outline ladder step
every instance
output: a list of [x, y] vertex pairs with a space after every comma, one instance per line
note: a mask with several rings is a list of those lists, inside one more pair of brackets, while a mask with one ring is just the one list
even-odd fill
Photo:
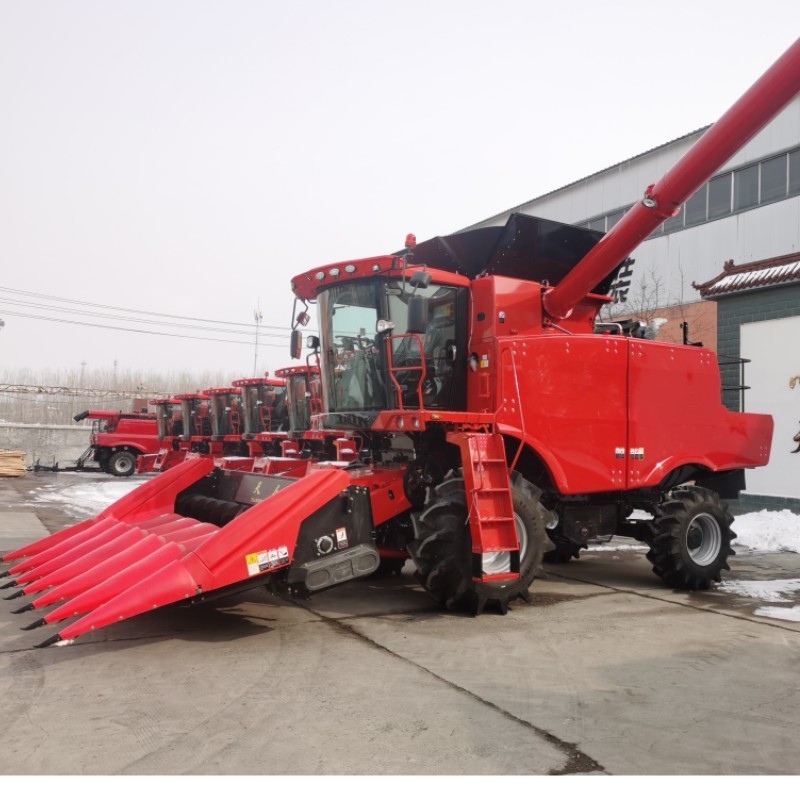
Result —
[[516, 580], [520, 578], [519, 573], [498, 573], [494, 574], [483, 575], [479, 577], [473, 577], [473, 583], [487, 583], [499, 581]]

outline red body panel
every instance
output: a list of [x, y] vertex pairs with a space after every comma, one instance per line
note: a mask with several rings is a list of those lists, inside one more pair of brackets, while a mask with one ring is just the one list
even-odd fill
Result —
[[774, 420], [768, 415], [729, 412], [720, 402], [721, 381], [715, 353], [702, 348], [677, 346], [664, 343], [629, 340], [629, 388], [630, 402], [627, 464], [629, 488], [655, 486], [672, 470], [685, 464], [699, 464], [715, 472], [764, 465], [768, 460]]
[[126, 447], [141, 453], [147, 453], [156, 452], [159, 447], [159, 442], [156, 418], [152, 415], [146, 417], [138, 416], [134, 417], [124, 416], [119, 417], [112, 430], [92, 434], [91, 443], [98, 447], [118, 448]]
[[621, 337], [569, 336], [558, 335], [499, 340], [497, 344], [500, 378], [497, 395], [497, 422], [499, 432], [512, 435], [532, 447], [545, 461], [560, 492], [564, 494], [578, 494], [625, 489], [625, 462], [619, 459], [619, 449], [626, 447], [627, 401], [626, 393], [627, 341]]

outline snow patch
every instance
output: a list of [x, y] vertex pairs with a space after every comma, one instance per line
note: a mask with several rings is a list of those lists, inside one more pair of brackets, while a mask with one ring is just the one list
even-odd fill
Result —
[[800, 591], [800, 578], [795, 579], [760, 580], [727, 580], [718, 586], [718, 590], [739, 595], [772, 602], [786, 602], [792, 600], [794, 595]]
[[146, 481], [151, 477], [131, 478], [123, 480], [110, 479], [98, 480], [95, 475], [95, 481], [61, 487], [54, 483], [44, 486], [34, 491], [32, 499], [35, 504], [47, 503], [66, 507], [82, 515], [91, 516], [96, 515]]
[[793, 622], [800, 622], [800, 605], [796, 605], [791, 608], [779, 607], [771, 607], [769, 606], [757, 609], [754, 614]]

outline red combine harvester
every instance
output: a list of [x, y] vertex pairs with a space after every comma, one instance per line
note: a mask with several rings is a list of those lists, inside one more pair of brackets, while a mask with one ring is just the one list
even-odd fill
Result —
[[159, 448], [159, 441], [156, 415], [148, 413], [120, 412], [88, 410], [75, 416], [74, 420], [78, 422], [88, 418], [92, 420], [91, 445], [77, 461], [77, 469], [83, 469], [88, 462], [95, 462], [101, 470], [116, 476], [129, 476], [135, 471], [138, 456], [154, 452]]
[[184, 461], [190, 453], [204, 455], [210, 454], [211, 450], [209, 443], [213, 434], [211, 397], [204, 393], [184, 393], [172, 397], [158, 398], [150, 402], [154, 405], [158, 429], [158, 444], [155, 451], [140, 457], [137, 464], [137, 473], [162, 472]]
[[[189, 454], [214, 458], [238, 469], [251, 469], [256, 456], [281, 455], [280, 441], [286, 437], [286, 433], [277, 433], [279, 429], [288, 427], [288, 416], [284, 399], [285, 382], [280, 379], [266, 377], [235, 380], [232, 387], [206, 389], [203, 393], [178, 395], [174, 398], [160, 398], [150, 402], [155, 406], [158, 423], [159, 453], [140, 457], [137, 469], [139, 473], [166, 470], [183, 461]], [[185, 431], [183, 423], [184, 415], [190, 420], [189, 430]]]
[[285, 440], [289, 426], [289, 417], [286, 399], [286, 382], [282, 377], [273, 378], [267, 375], [260, 378], [248, 378], [233, 381], [233, 385], [240, 390], [244, 421], [243, 434], [246, 450], [253, 459], [281, 455], [281, 443]]
[[163, 471], [184, 460], [186, 452], [181, 450], [179, 445], [183, 431], [182, 407], [180, 401], [172, 397], [164, 397], [151, 400], [157, 424], [158, 438], [158, 445], [155, 452], [148, 453], [140, 456], [137, 462], [137, 473], [147, 473], [155, 471]]
[[[720, 403], [721, 375], [714, 354], [702, 348], [649, 341], [595, 327], [612, 275], [622, 260], [800, 91], [799, 39], [642, 199], [601, 241], [589, 230], [517, 215], [501, 228], [488, 228], [407, 246], [403, 253], [334, 264], [297, 276], [292, 283], [297, 301], [291, 351], [298, 356], [308, 302], [318, 306], [323, 409], [312, 421], [317, 434], [349, 439], [360, 448], [353, 461], [306, 461], [302, 478], [221, 470], [209, 459], [187, 460], [136, 489], [97, 516], [5, 555], [15, 597], [28, 597], [18, 612], [41, 609], [44, 614], [25, 628], [67, 622], [40, 646], [61, 642], [169, 603], [191, 604], [264, 584], [271, 591], [306, 595], [373, 572], [383, 563], [413, 558], [420, 583], [448, 609], [477, 613], [490, 606], [503, 613], [513, 599], [525, 596], [547, 548], [571, 557], [596, 532], [624, 534], [647, 544], [654, 571], [670, 586], [703, 590], [722, 577], [734, 537], [725, 503], [744, 487], [744, 470], [768, 462], [772, 428], [770, 416], [730, 412]], [[634, 509], [651, 513], [652, 519], [632, 520]]]
[[[361, 450], [361, 437], [354, 435], [352, 431], [334, 430], [313, 425], [313, 418], [323, 412], [321, 373], [319, 365], [308, 365], [283, 368], [275, 372], [286, 379], [286, 393], [290, 424], [288, 437], [282, 442], [282, 455], [288, 458], [297, 458], [321, 461], [349, 463], [355, 461]], [[312, 337], [315, 347], [319, 346], [316, 337]]]

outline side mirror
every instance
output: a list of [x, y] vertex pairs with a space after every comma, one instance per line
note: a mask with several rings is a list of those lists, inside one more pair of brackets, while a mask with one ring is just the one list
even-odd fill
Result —
[[427, 328], [429, 308], [429, 300], [425, 297], [415, 295], [410, 298], [408, 308], [408, 322], [407, 333], [424, 334]]
[[296, 329], [291, 331], [290, 346], [290, 357], [293, 359], [299, 359], [301, 355], [303, 340], [302, 331]]

